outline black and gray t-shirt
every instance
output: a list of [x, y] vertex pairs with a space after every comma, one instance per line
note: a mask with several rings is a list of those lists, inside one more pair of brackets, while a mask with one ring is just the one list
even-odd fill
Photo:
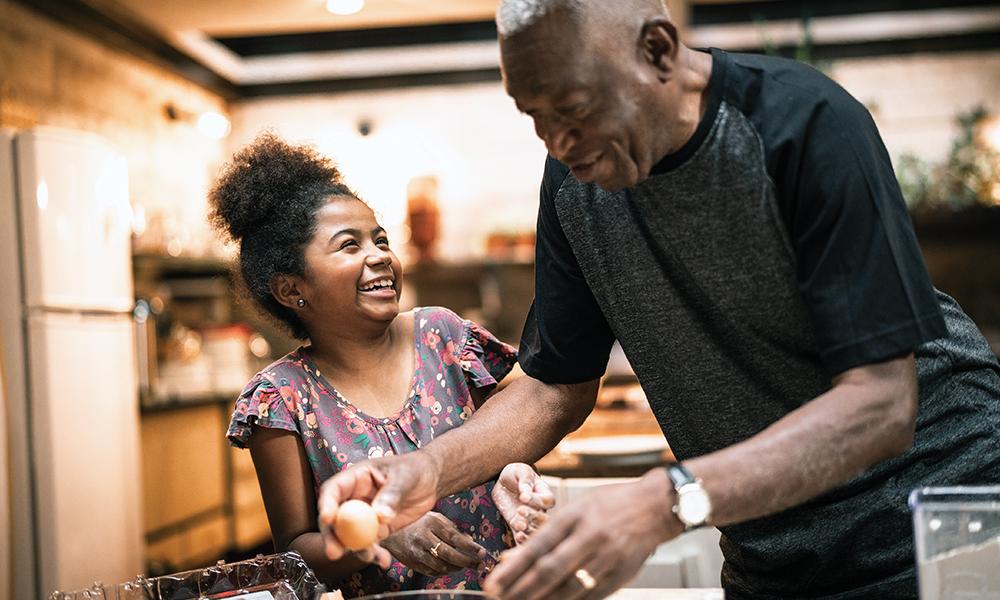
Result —
[[916, 352], [920, 388], [920, 409], [913, 448], [820, 497], [779, 514], [723, 529], [724, 583], [730, 598], [813, 597], [916, 597], [908, 492], [922, 485], [1000, 482], [1000, 366], [977, 329], [954, 302], [931, 285], [886, 151], [869, 113], [843, 89], [817, 71], [795, 61], [714, 51], [708, 106], [695, 135], [680, 151], [664, 158], [641, 185], [614, 194], [576, 180], [561, 163], [547, 159], [538, 224], [535, 300], [522, 336], [520, 362], [527, 374], [550, 383], [580, 383], [603, 375], [612, 342], [618, 338], [643, 387], [675, 455], [685, 460], [746, 440], [831, 387], [831, 377], [848, 369]]

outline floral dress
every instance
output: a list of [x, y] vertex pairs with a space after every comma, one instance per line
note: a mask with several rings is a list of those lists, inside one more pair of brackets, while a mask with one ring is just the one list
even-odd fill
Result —
[[[471, 388], [490, 389], [510, 371], [516, 359], [516, 349], [502, 342], [476, 323], [462, 319], [446, 308], [431, 307], [414, 310], [415, 366], [408, 397], [397, 413], [382, 419], [365, 414], [340, 394], [322, 374], [303, 346], [261, 370], [247, 385], [238, 400], [227, 434], [231, 444], [244, 449], [255, 427], [277, 428], [297, 433], [302, 442], [311, 468], [317, 493], [321, 483], [339, 471], [366, 459], [412, 452], [447, 431], [462, 424], [476, 410], [470, 392]], [[491, 497], [494, 480], [439, 500], [434, 508], [492, 554], [510, 547], [513, 540]], [[425, 589], [480, 589], [485, 572], [467, 569], [436, 577], [425, 576], [394, 560], [386, 571], [372, 564], [339, 584], [347, 598], [389, 591]]]

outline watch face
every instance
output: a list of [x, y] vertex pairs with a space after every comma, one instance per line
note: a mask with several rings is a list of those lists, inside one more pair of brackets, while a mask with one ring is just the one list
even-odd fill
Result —
[[703, 489], [699, 486], [686, 489], [682, 488], [679, 492], [678, 503], [678, 516], [685, 524], [694, 526], [704, 524], [710, 513], [711, 506], [707, 495]]

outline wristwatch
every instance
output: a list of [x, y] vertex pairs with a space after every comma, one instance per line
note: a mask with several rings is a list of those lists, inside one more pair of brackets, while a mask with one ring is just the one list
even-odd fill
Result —
[[711, 502], [700, 480], [680, 463], [670, 463], [665, 467], [668, 475], [676, 491], [675, 500], [672, 509], [674, 513], [685, 526], [685, 532], [708, 525], [711, 514]]

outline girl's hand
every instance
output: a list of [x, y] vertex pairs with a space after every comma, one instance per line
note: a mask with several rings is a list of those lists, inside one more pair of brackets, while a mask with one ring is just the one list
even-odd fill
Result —
[[554, 506], [555, 500], [553, 492], [531, 466], [524, 463], [510, 463], [502, 470], [492, 493], [492, 499], [513, 533], [515, 542], [519, 544], [523, 542], [546, 521], [548, 509]]
[[384, 539], [380, 544], [398, 560], [416, 571], [429, 576], [437, 576], [467, 568], [476, 569], [487, 555], [487, 551], [466, 534], [459, 531], [452, 521], [439, 513], [429, 511], [417, 521]]

